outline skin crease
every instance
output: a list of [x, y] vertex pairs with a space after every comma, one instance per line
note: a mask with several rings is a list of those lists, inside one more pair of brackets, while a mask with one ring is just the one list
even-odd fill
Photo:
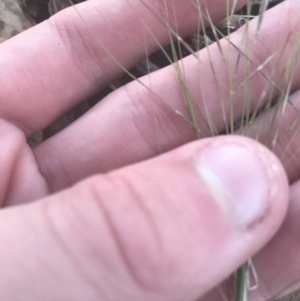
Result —
[[[178, 153], [174, 152], [155, 159], [102, 176], [89, 177], [157, 156], [156, 138], [153, 129], [153, 116], [149, 109], [153, 103], [153, 96], [135, 82], [112, 94], [80, 120], [62, 132], [32, 150], [27, 146], [26, 137], [42, 129], [60, 115], [119, 76], [121, 72], [95, 41], [72, 9], [68, 9], [46, 22], [0, 45], [1, 110], [0, 114], [1, 164], [1, 201], [3, 208], [0, 217], [0, 242], [6, 247], [0, 251], [0, 260], [5, 272], [0, 278], [2, 285], [0, 300], [22, 300], [18, 294], [29, 294], [35, 301], [40, 296], [46, 296], [57, 283], [69, 284], [58, 290], [55, 300], [63, 300], [76, 287], [77, 296], [90, 300], [100, 295], [106, 300], [118, 300], [124, 295], [109, 295], [118, 285], [113, 279], [127, 280], [117, 248], [109, 249], [111, 241], [106, 221], [98, 218], [106, 212], [97, 205], [106, 197], [99, 192], [97, 186], [99, 181], [107, 193], [106, 198], [114, 199], [115, 185], [125, 186], [124, 192], [133, 190], [137, 196], [144, 195], [138, 187], [144, 187], [144, 170], [150, 170], [150, 175], [160, 183], [168, 183], [165, 176], [160, 179], [152, 166], [165, 166], [167, 175], [174, 177], [174, 184], [180, 182], [171, 166], [181, 158], [191, 153], [195, 144], [189, 145]], [[158, 288], [161, 300], [171, 300], [176, 294], [179, 301], [181, 295], [190, 300], [205, 293], [261, 247], [272, 236], [282, 220], [286, 205], [287, 191], [283, 189], [282, 194], [269, 211], [269, 215], [248, 235], [243, 244], [227, 229], [218, 209], [208, 206], [207, 217], [214, 216], [221, 222], [214, 225], [216, 241], [208, 239], [208, 254], [220, 249], [216, 242], [220, 238], [224, 248], [229, 244], [228, 253], [238, 250], [218, 276], [218, 271], [200, 263], [190, 270], [194, 263], [183, 258], [174, 275], [186, 275], [187, 270], [190, 278], [173, 278], [163, 286], [166, 275], [164, 270], [157, 273], [162, 277], [158, 285], [148, 274], [144, 283], [153, 285], [138, 287], [129, 281], [127, 295], [129, 300], [132, 295], [144, 300], [159, 300], [156, 295], [145, 297], [149, 289]], [[143, 55], [145, 38], [150, 51], [154, 51], [154, 44], [132, 17], [137, 11], [144, 15], [148, 24], [162, 43], [167, 43], [169, 37], [164, 29], [142, 5], [135, 10], [115, 0], [112, 6], [111, 1], [91, 1], [78, 6], [93, 30], [104, 27], [105, 31], [101, 37], [114, 56], [128, 68], [136, 63]], [[299, 212], [297, 201], [299, 190], [298, 173], [299, 166], [295, 157], [295, 164], [284, 165], [290, 180], [291, 204], [286, 221], [278, 234], [253, 260], [261, 280], [259, 289], [250, 300], [267, 300], [300, 277], [300, 270], [293, 269], [297, 256], [297, 232], [289, 229], [296, 227], [298, 222], [294, 212]], [[300, 5], [296, 0], [288, 0], [266, 14], [264, 24], [253, 55], [258, 64], [263, 62], [273, 53], [280, 42], [284, 42], [285, 33], [290, 31], [292, 40], [299, 30], [299, 25], [292, 27], [290, 20], [297, 17]], [[177, 116], [162, 104], [158, 103], [158, 120], [162, 124], [163, 152], [167, 151], [192, 140], [190, 128]], [[162, 84], [162, 78], [175, 78], [174, 70], [167, 68], [152, 76], [152, 89], [165, 99], [172, 98], [171, 105], [181, 110], [182, 100], [172, 80]], [[192, 32], [197, 24], [197, 16], [186, 18], [195, 9], [189, 2], [169, 1], [176, 9], [176, 22], [182, 35]], [[218, 110], [216, 90], [211, 76], [202, 77], [205, 98], [210, 98], [212, 113]], [[211, 1], [207, 3], [213, 21], [223, 17], [226, 13], [221, 1]], [[264, 85], [262, 77], [258, 74], [250, 81], [254, 88], [253, 106]], [[226, 65], [219, 59], [217, 47], [213, 45], [210, 49], [216, 58], [215, 64], [220, 72], [220, 78], [226, 78]], [[122, 27], [131, 44], [117, 43], [109, 34]], [[293, 101], [296, 106], [300, 100], [298, 92], [299, 65], [295, 69], [295, 80], [292, 85]], [[288, 249], [290, 255], [285, 257], [288, 274], [283, 273], [280, 264], [267, 258], [277, 258], [277, 254], [285, 254]], [[282, 151], [285, 139], [286, 126], [282, 125], [282, 129], [279, 133], [277, 155]], [[94, 280], [107, 275], [111, 290], [107, 291]], [[93, 239], [100, 228], [105, 239], [100, 249]], [[188, 79], [192, 93], [197, 93], [196, 80], [190, 71]], [[189, 225], [196, 238], [200, 228], [195, 217]], [[214, 114], [217, 129], [222, 132], [223, 124], [220, 114]], [[280, 13], [282, 25], [274, 29], [272, 22]], [[241, 30], [231, 37], [237, 44], [241, 41], [242, 35]], [[199, 248], [191, 249], [192, 259], [197, 261]], [[95, 262], [105, 266], [101, 275], [94, 267]], [[208, 227], [212, 226], [205, 214], [199, 219]], [[282, 172], [277, 185], [284, 188], [285, 176]], [[186, 58], [185, 63], [187, 68], [194, 69], [191, 58]], [[294, 153], [298, 147], [297, 136], [289, 152]], [[207, 282], [201, 283], [198, 279], [210, 271]], [[142, 186], [135, 185], [127, 179], [141, 179]], [[180, 186], [176, 186], [183, 197], [189, 193]], [[161, 192], [168, 199], [173, 187]], [[116, 262], [105, 261], [111, 251]], [[161, 13], [161, 5], [155, 2], [153, 8]], [[18, 292], [10, 283], [22, 284]], [[202, 60], [208, 65], [208, 54], [203, 54]], [[187, 216], [183, 214], [179, 221], [189, 222]], [[208, 143], [209, 139], [199, 142], [199, 148]], [[248, 140], [244, 143], [254, 148], [256, 144]], [[47, 198], [32, 204], [20, 205], [43, 198]], [[239, 117], [242, 111], [237, 108], [235, 114]], [[210, 260], [218, 259], [216, 251]], [[174, 221], [170, 220], [170, 229], [174, 228]], [[237, 103], [242, 94], [236, 93]], [[175, 253], [177, 244], [171, 244]], [[107, 18], [117, 21], [107, 23]], [[183, 246], [180, 255], [187, 250]], [[121, 13], [120, 18], [111, 18]], [[272, 70], [272, 66], [267, 66], [267, 70]], [[195, 241], [187, 241], [193, 246]], [[78, 183], [74, 188], [66, 189]], [[245, 2], [239, 1], [241, 7]], [[89, 264], [84, 263], [84, 257]]]

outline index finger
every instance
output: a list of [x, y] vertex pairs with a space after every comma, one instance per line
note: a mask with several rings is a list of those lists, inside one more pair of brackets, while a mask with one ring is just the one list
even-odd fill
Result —
[[[179, 34], [183, 36], [190, 34], [196, 30], [199, 22], [199, 13], [195, 7], [195, 1], [169, 0], [144, 1], [151, 7], [152, 13], [141, 1], [131, 0], [124, 1], [114, 0], [97, 0], [83, 3], [77, 6], [77, 10], [70, 8], [65, 10], [39, 25], [2, 44], [0, 48], [0, 104], [1, 108], [0, 117], [10, 121], [18, 126], [28, 135], [43, 129], [58, 117], [83, 100], [94, 94], [120, 76], [122, 71], [112, 58], [120, 62], [125, 68], [129, 68], [145, 56], [145, 47], [149, 54], [158, 49], [158, 45], [154, 42], [152, 34], [163, 44], [167, 44], [170, 38], [169, 33], [165, 26], [157, 20], [153, 12], [162, 18], [168, 13], [168, 21], [170, 26], [178, 29]], [[206, 5], [213, 20], [220, 19], [225, 12], [226, 6], [223, 0], [207, 1], [199, 0], [199, 6]], [[241, 7], [247, 1], [239, 0], [237, 5]], [[104, 44], [110, 54], [100, 47], [99, 43]], [[227, 0], [232, 5], [235, 0]], [[142, 25], [139, 15], [144, 20]], [[145, 26], [152, 32], [146, 31]]]

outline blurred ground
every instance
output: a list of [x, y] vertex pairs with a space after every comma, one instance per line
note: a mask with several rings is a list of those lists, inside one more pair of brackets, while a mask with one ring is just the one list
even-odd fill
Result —
[[299, 301], [300, 299], [300, 290], [297, 291], [292, 293], [291, 293], [286, 296], [281, 298], [282, 299], [275, 300], [278, 301]]
[[15, 0], [1, 0], [0, 3], [0, 42], [1, 42], [27, 29], [34, 25], [35, 25], [35, 21], [27, 15], [23, 11], [20, 4]]

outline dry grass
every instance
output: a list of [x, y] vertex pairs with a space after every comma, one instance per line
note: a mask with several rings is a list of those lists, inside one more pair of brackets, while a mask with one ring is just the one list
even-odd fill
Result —
[[[169, 40], [170, 46], [166, 49], [152, 32], [150, 26], [145, 23], [142, 16], [136, 11], [136, 17], [140, 20], [140, 24], [151, 37], [167, 61], [173, 68], [177, 79], [174, 84], [181, 92], [181, 100], [184, 105], [180, 109], [163, 97], [155, 92], [147, 83], [151, 82], [151, 73], [148, 80], [138, 78], [112, 55], [110, 50], [101, 41], [98, 34], [89, 29], [88, 23], [81, 14], [77, 11], [81, 19], [86, 25], [90, 33], [98, 44], [122, 71], [145, 88], [152, 96], [158, 106], [162, 104], [165, 109], [179, 117], [189, 126], [195, 139], [222, 134], [238, 134], [254, 138], [264, 144], [276, 153], [287, 167], [292, 165], [293, 157], [299, 152], [296, 142], [299, 129], [299, 114], [297, 106], [290, 97], [295, 88], [295, 75], [300, 44], [300, 12], [293, 13], [283, 37], [281, 35], [276, 49], [268, 53], [259, 53], [258, 47], [265, 51], [262, 47], [270, 22], [270, 15], [266, 17], [268, 4], [267, 0], [260, 0], [259, 15], [253, 20], [252, 12], [253, 8], [251, 2], [238, 19], [245, 25], [236, 33], [231, 33], [233, 25], [237, 18], [234, 14], [235, 8], [227, 4], [227, 22], [214, 23], [209, 11], [195, 0], [190, 0], [194, 7], [199, 17], [197, 32], [201, 32], [201, 36], [198, 40], [194, 38], [192, 47], [186, 38], [179, 35], [177, 26], [169, 22], [151, 8], [148, 1], [140, 1], [169, 32]], [[248, 284], [250, 278], [258, 280], [250, 260], [235, 273], [233, 289], [222, 288], [221, 292], [225, 300], [246, 301], [248, 289], [256, 289], [256, 283]], [[211, 79], [211, 83], [215, 91], [215, 99], [213, 105], [208, 96], [207, 88], [202, 85], [203, 74]], [[147, 49], [145, 49], [145, 56], [148, 68], [152, 62]], [[157, 133], [161, 125], [156, 119], [155, 107], [153, 117]], [[168, 19], [176, 19], [176, 15], [168, 10]], [[186, 59], [182, 58], [187, 51], [191, 55]], [[158, 134], [157, 138], [159, 146], [162, 139]], [[287, 2], [283, 13], [289, 11]], [[285, 25], [278, 20], [278, 27]], [[211, 37], [216, 41], [210, 46]], [[203, 48], [199, 53], [196, 49]], [[227, 291], [234, 292], [228, 295]]]

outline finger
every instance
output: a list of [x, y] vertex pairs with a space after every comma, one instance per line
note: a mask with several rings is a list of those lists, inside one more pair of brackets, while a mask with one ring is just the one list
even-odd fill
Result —
[[[164, 18], [165, 14], [169, 14], [171, 27], [179, 26], [181, 35], [186, 35], [195, 32], [200, 18], [194, 3], [190, 1], [169, 0], [163, 1], [150, 1], [149, 5], [153, 11], [152, 13], [141, 1], [130, 0], [126, 1], [111, 0], [89, 1], [78, 6], [77, 10], [70, 8], [56, 15], [48, 21], [37, 26], [0, 45], [0, 80], [1, 84], [0, 99], [1, 110], [0, 117], [9, 120], [17, 125], [29, 135], [43, 129], [58, 117], [81, 101], [94, 94], [120, 76], [122, 70], [111, 57], [128, 68], [136, 63], [145, 56], [145, 47], [149, 54], [159, 48], [152, 37], [151, 33], [163, 44], [167, 44], [170, 37], [167, 29], [153, 14]], [[225, 15], [226, 8], [222, 0], [215, 0], [207, 3], [208, 8], [213, 19], [218, 19]], [[100, 44], [105, 45], [107, 52], [101, 48]], [[247, 1], [240, 0], [239, 7]], [[139, 20], [142, 15], [144, 24]], [[145, 30], [146, 25], [149, 31]]]
[[269, 146], [272, 150], [281, 160], [289, 177], [290, 183], [292, 183], [300, 178], [299, 141], [299, 128], [300, 90], [290, 96], [289, 99], [290, 103], [287, 103], [283, 111], [280, 107], [280, 104], [274, 107], [259, 116], [252, 124], [245, 127], [239, 131], [239, 134], [246, 134], [247, 136], [254, 137], [259, 141], [264, 142], [264, 144]]
[[[176, 147], [195, 138], [192, 127], [176, 112], [186, 112], [185, 104], [178, 81], [178, 75], [172, 66], [159, 71], [152, 76], [143, 78], [144, 84], [151, 87], [153, 94], [138, 83], [133, 83], [110, 95], [80, 120], [56, 136], [40, 145], [34, 152], [44, 175], [52, 185], [54, 190], [66, 187], [85, 177], [98, 172], [104, 172], [128, 164], [140, 161]], [[194, 108], [198, 126], [202, 131], [202, 135], [211, 135], [212, 129], [215, 133], [224, 131], [231, 119], [231, 108], [234, 112], [232, 118], [238, 119], [242, 117], [246, 106], [253, 109], [256, 105], [268, 81], [258, 72], [249, 80], [250, 93], [249, 104], [243, 102], [245, 91], [241, 88], [232, 96], [230, 87], [238, 87], [245, 78], [244, 76], [237, 76], [233, 79], [233, 83], [229, 84], [230, 74], [228, 67], [220, 55], [217, 45], [211, 45], [210, 50], [210, 55], [205, 51], [200, 54], [202, 65], [198, 64], [194, 57], [190, 57], [184, 60], [184, 71], [187, 76], [187, 84], [190, 89], [191, 97], [197, 104]], [[292, 0], [284, 3], [265, 14], [262, 30], [256, 39], [257, 22], [252, 22], [249, 31], [249, 40], [257, 41], [250, 45], [249, 53], [258, 67], [286, 43], [287, 35], [293, 40], [299, 31], [300, 22], [290, 27], [290, 22], [296, 18], [300, 8], [300, 1]], [[278, 78], [271, 78], [280, 86], [285, 81], [280, 77], [289, 58], [289, 54], [293, 47], [288, 48], [279, 61], [272, 61], [265, 71], [271, 74], [276, 67]], [[237, 32], [230, 37], [233, 44], [240, 45], [243, 38], [242, 32]], [[300, 64], [296, 64], [295, 69], [295, 75], [293, 85], [295, 90], [299, 84], [297, 80], [300, 75]], [[234, 63], [240, 52], [230, 48], [229, 53]], [[218, 85], [214, 73], [210, 73], [211, 68], [210, 57], [214, 58], [213, 64], [217, 71]], [[276, 30], [270, 25], [275, 18], [279, 23]], [[241, 70], [248, 69], [247, 63], [241, 63]], [[227, 41], [222, 41], [224, 51], [228, 48]], [[209, 120], [213, 120], [213, 127], [208, 126]], [[209, 116], [203, 116], [203, 112], [209, 112]]]
[[0, 142], [1, 146], [0, 159], [0, 209], [7, 205], [15, 205], [35, 200], [49, 194], [46, 181], [39, 172], [38, 167], [36, 163], [32, 152], [27, 142], [23, 132], [15, 126], [10, 123], [0, 119]]
[[299, 198], [300, 192], [300, 182], [298, 181], [292, 185], [290, 191], [290, 200], [288, 213], [283, 224], [278, 233], [270, 243], [254, 258], [254, 262], [259, 278], [260, 284], [257, 291], [253, 292], [253, 295], [250, 300], [261, 301], [272, 299], [277, 300], [284, 295], [300, 287], [300, 277], [299, 238], [299, 230], [300, 224], [299, 220], [300, 208]]
[[[300, 266], [299, 249], [300, 245], [299, 236], [300, 219], [299, 221], [300, 207], [299, 199], [300, 191], [300, 181], [298, 181], [290, 187], [290, 200], [287, 214], [283, 224], [274, 238], [252, 259], [257, 276], [257, 280], [258, 288], [250, 292], [248, 297], [249, 301], [255, 301], [278, 300], [285, 295], [299, 288], [300, 288]], [[203, 301], [222, 301], [223, 299], [220, 294], [220, 291], [215, 290], [200, 300]]]
[[3, 271], [0, 275], [0, 299], [5, 300], [65, 300], [183, 300], [195, 300], [227, 275], [254, 253], [275, 233], [283, 218], [287, 207], [288, 185], [284, 171], [280, 163], [267, 149], [250, 139], [232, 136], [207, 139], [187, 145], [179, 149], [146, 162], [121, 169], [105, 175], [92, 177], [67, 190], [35, 203], [0, 212], [0, 244], [6, 247], [0, 249], [0, 263]]

